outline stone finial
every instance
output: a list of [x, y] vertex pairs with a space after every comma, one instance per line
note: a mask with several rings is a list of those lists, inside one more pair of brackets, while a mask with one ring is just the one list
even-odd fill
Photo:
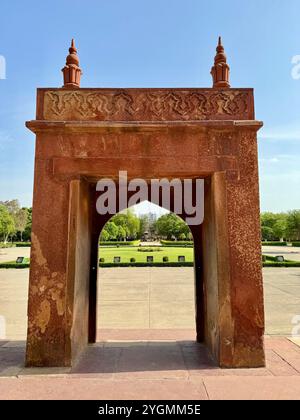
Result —
[[217, 53], [215, 57], [214, 64], [214, 65], [211, 70], [211, 74], [213, 78], [213, 87], [216, 88], [223, 88], [230, 87], [229, 78], [230, 67], [227, 63], [227, 58], [224, 51], [224, 46], [223, 48], [221, 37], [219, 37], [218, 45], [216, 49]]
[[66, 88], [79, 88], [80, 86], [80, 80], [82, 72], [79, 66], [79, 59], [77, 54], [77, 50], [75, 46], [74, 39], [72, 39], [71, 46], [69, 49], [69, 54], [66, 59], [66, 64], [64, 68], [62, 70], [64, 79], [64, 83], [63, 87]]

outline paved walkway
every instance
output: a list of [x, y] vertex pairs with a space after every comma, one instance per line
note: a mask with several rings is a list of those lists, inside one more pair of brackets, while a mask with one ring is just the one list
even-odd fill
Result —
[[263, 246], [262, 248], [263, 254], [273, 256], [284, 256], [285, 260], [300, 261], [300, 247], [289, 247], [285, 246], [281, 247], [280, 246], [276, 247], [272, 246]]
[[24, 343], [0, 343], [0, 361], [1, 367], [0, 376], [0, 395], [2, 399], [93, 399], [97, 400], [116, 399], [134, 400], [139, 399], [170, 399], [174, 400], [193, 399], [199, 400], [214, 399], [300, 399], [300, 347], [284, 338], [265, 338], [267, 364], [266, 368], [254, 369], [219, 369], [211, 359], [204, 346], [188, 341], [167, 341], [127, 342], [121, 341], [103, 342], [90, 346], [73, 369], [61, 368], [42, 368], [28, 369], [23, 368], [24, 354]]
[[[99, 269], [98, 322], [98, 329], [120, 329], [191, 329], [195, 327], [194, 318], [194, 280], [192, 268], [127, 268]], [[290, 336], [296, 325], [292, 322], [300, 323], [300, 268], [267, 268], [263, 270], [264, 280], [266, 324], [266, 334]], [[1, 269], [0, 274], [0, 328], [2, 319], [6, 324], [6, 334], [1, 336], [1, 327], [0, 330], [0, 339], [21, 340], [26, 339], [26, 324], [28, 281], [29, 270]]]
[[264, 268], [265, 307], [266, 311], [266, 347], [267, 367], [262, 369], [247, 369], [227, 370], [219, 369], [210, 358], [203, 346], [195, 343], [193, 270], [189, 268], [117, 268], [99, 270], [99, 297], [98, 339], [102, 341], [88, 348], [77, 365], [70, 369], [24, 369], [28, 270], [0, 270], [0, 314], [6, 322], [5, 340], [0, 343], [0, 398], [5, 399], [126, 399], [200, 399], [300, 399], [300, 339], [291, 340], [284, 337], [291, 335], [300, 314], [300, 268]]
[[20, 256], [28, 258], [30, 257], [30, 248], [28, 247], [19, 248], [13, 247], [15, 248], [0, 248], [0, 263], [12, 261], [16, 261], [16, 259]]

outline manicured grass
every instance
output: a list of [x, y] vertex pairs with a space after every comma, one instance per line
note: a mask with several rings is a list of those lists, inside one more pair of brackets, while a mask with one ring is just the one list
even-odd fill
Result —
[[2, 242], [0, 242], [0, 248], [8, 248], [19, 247], [17, 248], [24, 247], [31, 247], [31, 242], [12, 242], [14, 243], [9, 242], [5, 244]]
[[160, 240], [160, 244], [161, 242], [162, 246], [169, 247], [192, 247], [192, 249], [194, 245], [193, 241], [176, 241]]
[[120, 247], [121, 246], [137, 246], [140, 244], [140, 240], [135, 240], [131, 241], [112, 241], [100, 242], [100, 246], [112, 246], [112, 247], [116, 246]]
[[[99, 249], [99, 259], [104, 257], [104, 262], [99, 263], [102, 267], [143, 266], [160, 266], [164, 267], [181, 266], [193, 266], [194, 254], [193, 256], [194, 248], [180, 247], [160, 247], [161, 251], [151, 252], [138, 252], [139, 247], [128, 246], [116, 247], [105, 247], [101, 246]], [[300, 267], [300, 262], [291, 261], [287, 260], [281, 263], [276, 261], [275, 257], [266, 256], [266, 261], [262, 262], [264, 267]], [[0, 268], [28, 268], [30, 264], [30, 259], [25, 257], [23, 264], [18, 264], [14, 261], [0, 263]], [[179, 263], [178, 261], [178, 256], [185, 256], [185, 263]], [[153, 263], [147, 263], [147, 256], [153, 256]], [[114, 257], [121, 257], [121, 263], [114, 263]], [[168, 262], [163, 262], [163, 257], [168, 257]], [[135, 259], [134, 263], [130, 262], [131, 258]]]
[[160, 247], [161, 251], [153, 252], [139, 252], [137, 247], [124, 247], [116, 248], [102, 247], [102, 245], [99, 249], [99, 258], [104, 258], [105, 263], [113, 263], [114, 257], [121, 257], [121, 263], [129, 263], [131, 258], [135, 258], [137, 263], [143, 263], [147, 262], [147, 256], [152, 256], [155, 263], [163, 262], [163, 257], [168, 257], [170, 262], [178, 262], [178, 256], [185, 256], [186, 262], [193, 262], [193, 248], [179, 247], [174, 248], [168, 247]]
[[270, 241], [272, 242], [264, 241], [266, 242], [262, 242], [262, 246], [277, 246], [281, 247], [288, 246], [296, 247], [300, 247], [300, 241], [285, 242], [275, 241]]
[[300, 261], [298, 261], [286, 260], [282, 262], [278, 262], [275, 256], [263, 255], [263, 258], [266, 260], [263, 260], [263, 267], [300, 267]]
[[17, 261], [12, 261], [8, 262], [0, 263], [0, 268], [15, 268], [20, 269], [25, 268], [29, 268], [30, 264], [30, 259], [28, 258], [24, 258], [23, 263], [19, 264], [15, 262]]

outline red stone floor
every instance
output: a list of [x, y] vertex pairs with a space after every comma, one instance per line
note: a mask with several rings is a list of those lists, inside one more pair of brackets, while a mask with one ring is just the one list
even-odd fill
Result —
[[203, 345], [194, 342], [194, 332], [190, 330], [103, 330], [99, 335], [101, 342], [88, 347], [76, 365], [72, 369], [64, 368], [24, 368], [25, 342], [0, 342], [0, 399], [93, 399], [97, 400], [114, 399], [157, 399], [161, 400], [168, 399], [176, 400], [189, 399], [203, 400], [210, 399], [300, 399], [300, 347], [283, 337], [266, 337], [265, 344], [267, 363], [266, 368], [252, 369], [221, 369], [216, 366]]

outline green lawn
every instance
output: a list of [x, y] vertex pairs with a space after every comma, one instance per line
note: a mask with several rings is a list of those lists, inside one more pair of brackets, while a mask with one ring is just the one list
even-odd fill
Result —
[[[139, 247], [127, 246], [122, 246], [118, 247], [114, 246], [99, 246], [99, 258], [104, 258], [104, 262], [103, 267], [106, 264], [114, 264], [114, 257], [120, 257], [121, 259], [120, 264], [130, 264], [130, 259], [135, 257], [136, 263], [147, 263], [147, 256], [153, 256], [154, 260], [153, 262], [163, 264], [167, 266], [168, 263], [163, 262], [163, 257], [168, 257], [170, 266], [175, 263], [178, 263], [178, 256], [185, 256], [185, 263], [191, 264], [194, 259], [194, 249], [190, 247], [156, 247], [161, 251], [147, 252], [138, 252]], [[286, 261], [282, 263], [274, 262], [275, 258], [267, 256], [267, 261], [262, 264], [266, 267], [300, 267], [300, 262], [290, 261]], [[1, 263], [0, 268], [27, 268], [30, 262], [29, 258], [25, 258], [23, 264], [16, 264], [14, 260], [6, 263]], [[154, 248], [149, 246], [148, 248]]]
[[185, 256], [186, 262], [193, 262], [193, 248], [181, 247], [159, 247], [160, 251], [150, 252], [139, 252], [137, 247], [128, 247], [124, 246], [118, 248], [116, 247], [105, 247], [101, 246], [99, 249], [99, 258], [104, 258], [106, 263], [111, 263], [114, 261], [114, 257], [121, 257], [121, 263], [126, 263], [130, 262], [130, 258], [135, 258], [137, 262], [147, 262], [147, 256], [154, 256], [154, 262], [163, 262], [163, 257], [168, 257], [170, 262], [178, 262], [178, 256]]

